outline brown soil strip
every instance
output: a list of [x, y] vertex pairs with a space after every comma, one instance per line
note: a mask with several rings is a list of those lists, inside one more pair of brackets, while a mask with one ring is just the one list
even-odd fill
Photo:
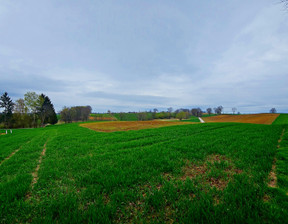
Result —
[[268, 186], [274, 188], [278, 187], [277, 186], [277, 182], [276, 167], [276, 157], [273, 162], [272, 168], [269, 174], [269, 179], [268, 177], [269, 181]]
[[265, 194], [263, 198], [263, 201], [266, 202], [270, 201], [270, 199], [271, 199], [269, 195]]
[[[268, 186], [272, 188], [276, 188], [277, 186], [277, 181], [276, 168], [276, 164], [277, 160], [275, 157], [272, 165], [272, 168], [269, 174], [268, 180], [269, 180]], [[285, 129], [283, 129], [282, 133], [278, 141], [277, 149], [278, 148], [280, 148], [280, 144], [282, 140], [283, 136], [285, 132]]]
[[268, 113], [270, 114], [265, 113], [267, 114], [255, 114], [235, 115], [221, 115], [209, 117], [205, 117], [201, 118], [207, 123], [214, 122], [231, 122], [244, 123], [263, 124], [271, 125], [274, 121], [280, 114], [274, 114]]
[[278, 141], [277, 149], [278, 148], [280, 148], [280, 144], [283, 138], [285, 131], [285, 127], [282, 131], [282, 133]]
[[127, 131], [132, 130], [136, 130], [147, 129], [163, 127], [177, 125], [182, 125], [195, 124], [195, 122], [178, 122], [172, 121], [174, 122], [168, 121], [114, 121], [110, 122], [99, 122], [81, 124], [80, 126], [91, 129], [92, 130], [103, 132]]
[[[8, 160], [19, 151], [22, 147], [22, 146], [13, 152], [0, 163], [0, 166], [6, 161]], [[24, 144], [28, 144], [31, 142], [29, 141], [26, 143]]]
[[[38, 177], [38, 172], [40, 168], [42, 161], [44, 155], [45, 157], [46, 150], [46, 146], [47, 142], [46, 142], [43, 147], [42, 153], [41, 154], [39, 158], [38, 164], [36, 168], [32, 174], [33, 179], [31, 183], [31, 188], [33, 191], [34, 186], [37, 182], [39, 178]], [[32, 192], [31, 191], [26, 194], [26, 200], [29, 200], [31, 198], [32, 194]]]
[[[43, 149], [39, 158], [38, 164], [36, 168], [32, 174], [33, 179], [31, 183], [31, 189], [33, 190], [35, 184], [37, 183], [38, 179], [38, 172], [40, 168], [40, 164], [41, 166], [43, 156], [45, 156], [46, 150], [46, 146], [47, 142], [46, 142], [43, 147]], [[26, 200], [27, 200], [31, 199], [32, 195], [32, 192], [30, 191], [28, 192], [27, 192], [26, 196]]]
[[31, 188], [33, 189], [35, 184], [37, 183], [38, 179], [38, 172], [40, 168], [40, 164], [41, 166], [43, 156], [45, 156], [46, 150], [46, 145], [47, 141], [44, 145], [44, 147], [39, 159], [38, 164], [34, 172], [32, 173], [33, 179], [31, 183]]

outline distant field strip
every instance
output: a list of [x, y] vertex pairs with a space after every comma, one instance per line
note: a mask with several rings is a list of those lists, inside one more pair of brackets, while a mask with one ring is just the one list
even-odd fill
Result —
[[269, 125], [272, 124], [279, 115], [280, 114], [273, 114], [269, 113], [271, 114], [256, 114], [238, 115], [222, 115], [209, 117], [205, 117], [201, 118], [206, 122], [208, 123], [211, 122], [231, 122], [244, 123], [261, 124], [265, 124]]
[[275, 120], [273, 123], [273, 125], [279, 125], [288, 124], [288, 114], [280, 114]]
[[117, 121], [113, 122], [109, 122], [89, 123], [81, 124], [80, 126], [88, 128], [96, 131], [107, 132], [125, 131], [132, 130], [148, 129], [155, 128], [170, 126], [179, 125], [193, 124], [193, 122], [184, 122], [186, 123], [180, 122], [160, 121]]

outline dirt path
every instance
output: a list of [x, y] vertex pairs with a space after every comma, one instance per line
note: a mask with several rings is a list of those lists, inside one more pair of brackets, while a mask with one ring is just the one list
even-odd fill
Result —
[[[275, 157], [273, 162], [271, 171], [270, 171], [268, 179], [269, 179], [269, 181], [268, 186], [274, 188], [278, 187], [277, 186], [277, 179], [276, 168], [276, 164], [277, 160], [276, 157]], [[282, 140], [283, 136], [285, 132], [285, 127], [282, 131], [282, 133], [278, 141], [277, 149], [278, 148], [280, 148], [280, 144]]]
[[38, 172], [40, 168], [42, 161], [44, 155], [45, 157], [46, 151], [46, 146], [47, 142], [46, 142], [43, 147], [42, 153], [41, 154], [39, 158], [38, 164], [34, 172], [32, 173], [33, 179], [31, 183], [31, 188], [33, 189], [35, 184], [37, 183], [38, 179]]
[[31, 186], [31, 190], [28, 192], [27, 192], [26, 196], [26, 200], [30, 200], [32, 196], [32, 191], [35, 185], [38, 181], [39, 177], [38, 176], [38, 172], [40, 168], [42, 161], [44, 155], [45, 157], [46, 151], [46, 145], [48, 140], [47, 140], [43, 147], [43, 149], [39, 158], [37, 166], [32, 174], [33, 179], [32, 180], [30, 186]]

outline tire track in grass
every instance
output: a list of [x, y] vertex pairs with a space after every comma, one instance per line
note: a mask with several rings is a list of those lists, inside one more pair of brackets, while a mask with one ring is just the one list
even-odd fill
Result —
[[[275, 155], [272, 166], [272, 168], [269, 174], [268, 180], [270, 180], [268, 184], [268, 187], [275, 188], [277, 187], [277, 181], [276, 168], [276, 164], [277, 160]], [[283, 128], [282, 133], [278, 141], [277, 149], [278, 148], [280, 148], [280, 144], [283, 138], [285, 132], [285, 128]]]
[[45, 157], [46, 151], [46, 146], [47, 142], [46, 142], [43, 147], [43, 149], [39, 159], [38, 164], [34, 172], [32, 173], [33, 179], [31, 183], [31, 188], [33, 189], [35, 184], [37, 183], [38, 179], [38, 172], [40, 168], [42, 161], [44, 155]]
[[46, 147], [48, 140], [48, 138], [45, 144], [44, 143], [43, 149], [41, 153], [38, 161], [38, 165], [37, 166], [32, 174], [33, 179], [32, 180], [30, 185], [31, 187], [31, 191], [26, 194], [26, 200], [27, 200], [31, 199], [32, 195], [32, 190], [33, 190], [35, 185], [38, 181], [39, 177], [38, 179], [38, 173], [43, 159], [43, 155], [44, 157], [46, 153]]
[[[6, 161], [8, 160], [13, 156], [19, 151], [22, 149], [23, 145], [21, 146], [13, 152], [7, 157], [2, 161], [1, 160], [0, 166]], [[24, 144], [24, 145], [28, 144], [32, 141], [31, 140], [29, 141]]]

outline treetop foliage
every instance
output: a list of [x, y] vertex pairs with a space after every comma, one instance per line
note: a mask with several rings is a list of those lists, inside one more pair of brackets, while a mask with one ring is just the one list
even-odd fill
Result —
[[58, 121], [57, 116], [55, 112], [54, 107], [49, 98], [43, 94], [39, 95], [34, 92], [28, 92], [24, 95], [24, 99], [22, 98], [16, 100], [16, 103], [13, 103], [12, 99], [9, 97], [7, 91], [0, 97], [0, 107], [4, 107], [4, 110], [1, 117], [0, 115], [0, 126], [8, 128], [24, 128], [44, 126], [46, 124], [56, 124]]

